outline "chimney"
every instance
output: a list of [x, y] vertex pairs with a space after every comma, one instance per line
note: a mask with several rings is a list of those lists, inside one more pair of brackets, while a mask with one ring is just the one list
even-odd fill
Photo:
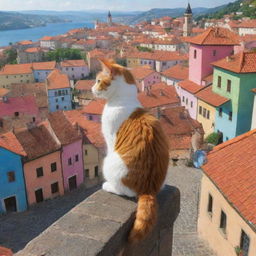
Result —
[[36, 127], [36, 122], [28, 122], [30, 123], [26, 123], [26, 126], [28, 130], [30, 130]]

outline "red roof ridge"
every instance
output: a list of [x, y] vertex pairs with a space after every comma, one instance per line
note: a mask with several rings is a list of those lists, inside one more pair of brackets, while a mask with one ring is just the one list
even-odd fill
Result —
[[238, 142], [246, 138], [247, 138], [253, 134], [256, 134], [256, 129], [250, 131], [240, 135], [223, 143], [216, 146], [213, 150], [208, 153], [211, 154], [212, 154], [217, 152], [223, 149], [228, 146], [233, 145], [233, 144]]

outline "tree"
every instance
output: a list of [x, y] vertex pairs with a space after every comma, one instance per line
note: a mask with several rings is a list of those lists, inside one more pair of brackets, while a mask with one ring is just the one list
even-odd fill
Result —
[[45, 60], [50, 61], [54, 61], [54, 60], [58, 62], [65, 60], [69, 60], [82, 59], [84, 58], [84, 55], [81, 50], [77, 49], [64, 48], [60, 48], [53, 51], [48, 52], [45, 56]]
[[17, 64], [17, 53], [16, 49], [12, 48], [4, 51], [4, 55], [6, 56], [6, 64]]

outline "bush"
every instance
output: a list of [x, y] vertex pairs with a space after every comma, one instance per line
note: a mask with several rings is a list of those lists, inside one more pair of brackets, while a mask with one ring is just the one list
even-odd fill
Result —
[[219, 141], [219, 134], [214, 132], [215, 133], [210, 133], [212, 134], [208, 135], [205, 141], [208, 143], [212, 144], [217, 145]]

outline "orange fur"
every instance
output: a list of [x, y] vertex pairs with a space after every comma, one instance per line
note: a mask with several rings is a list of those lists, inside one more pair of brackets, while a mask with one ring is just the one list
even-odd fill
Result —
[[129, 118], [122, 124], [117, 134], [115, 149], [119, 154], [129, 169], [129, 173], [122, 181], [124, 185], [135, 191], [138, 195], [138, 207], [135, 222], [130, 234], [129, 239], [132, 243], [138, 241], [144, 238], [152, 229], [156, 221], [157, 210], [156, 195], [160, 190], [165, 178], [168, 167], [169, 159], [169, 147], [166, 138], [158, 120], [143, 109], [139, 108], [131, 114]]

